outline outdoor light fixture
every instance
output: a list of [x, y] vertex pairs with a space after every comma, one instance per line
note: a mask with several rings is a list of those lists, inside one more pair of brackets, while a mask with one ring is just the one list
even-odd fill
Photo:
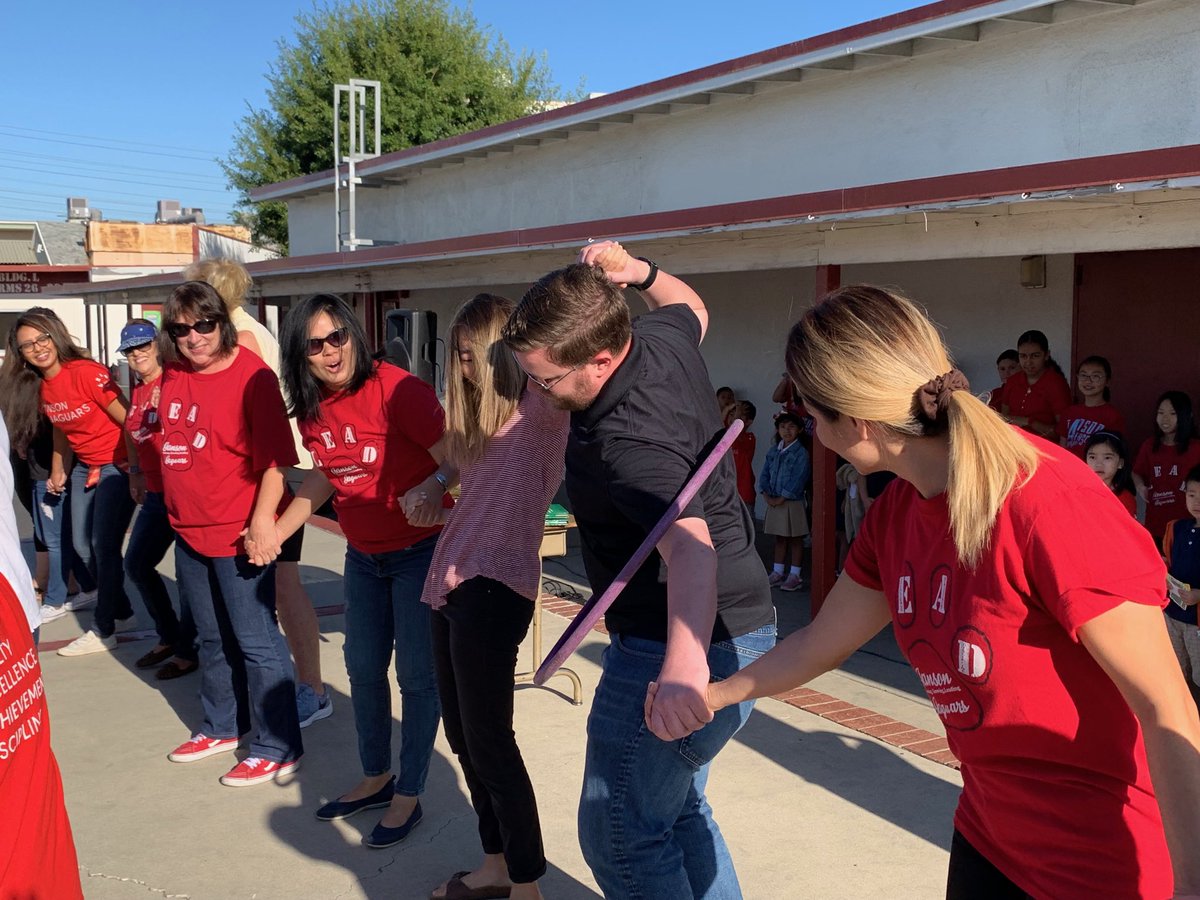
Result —
[[1023, 256], [1020, 261], [1020, 281], [1022, 286], [1026, 288], [1046, 288], [1046, 257], [1043, 255]]

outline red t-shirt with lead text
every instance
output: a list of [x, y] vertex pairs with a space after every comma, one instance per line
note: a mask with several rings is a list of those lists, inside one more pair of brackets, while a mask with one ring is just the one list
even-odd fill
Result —
[[1122, 416], [1111, 403], [1105, 403], [1098, 406], [1088, 406], [1084, 404], [1073, 404], [1063, 411], [1058, 419], [1057, 432], [1060, 437], [1066, 439], [1065, 447], [1081, 458], [1085, 457], [1087, 442], [1091, 436], [1102, 431], [1124, 434], [1125, 424]]
[[160, 459], [162, 428], [154, 395], [161, 382], [161, 375], [152, 381], [139, 384], [133, 388], [130, 407], [124, 424], [136, 447], [138, 465], [145, 478], [146, 491], [163, 493]]
[[1156, 542], [1161, 543], [1166, 526], [1172, 520], [1189, 517], [1184, 494], [1186, 476], [1191, 469], [1200, 463], [1200, 439], [1191, 440], [1186, 451], [1180, 452], [1178, 445], [1162, 446], [1156, 451], [1153, 446], [1153, 439], [1147, 439], [1140, 448], [1134, 462], [1133, 471], [1145, 481], [1147, 492], [1146, 517], [1145, 526]]
[[[417, 377], [393, 365], [376, 363], [372, 377], [356, 392], [326, 395], [320, 405], [319, 419], [299, 423], [300, 432], [317, 465], [335, 489], [334, 503], [339, 523], [349, 544], [361, 552], [373, 554], [402, 549], [439, 532], [441, 527], [421, 528], [410, 525], [397, 498], [435, 472], [438, 466], [428, 451], [444, 433], [444, 413], [432, 388]], [[452, 506], [451, 498], [446, 494], [442, 504]]]
[[1165, 603], [1165, 568], [1152, 540], [1096, 475], [1063, 448], [1028, 437], [1046, 456], [1030, 481], [1011, 492], [999, 511], [990, 545], [974, 571], [959, 564], [951, 537], [945, 494], [924, 500], [910, 483], [898, 480], [873, 504], [850, 551], [845, 571], [855, 582], [885, 594], [899, 645], [916, 671], [946, 730], [949, 745], [962, 764], [963, 788], [954, 827], [1007, 877], [1032, 896], [1069, 900], [1104, 897], [1167, 899], [1172, 893], [1172, 870], [1138, 721], [1115, 685], [1077, 638], [1079, 627], [1125, 601], [1160, 607]]
[[0, 824], [0, 897], [27, 900], [72, 900], [83, 897], [74, 842], [63, 796], [62, 778], [52, 751], [48, 713], [39, 661], [24, 611], [6, 576], [0, 573]]
[[187, 363], [169, 363], [162, 379], [158, 415], [162, 425], [161, 462], [165, 501], [172, 526], [180, 538], [198, 553], [212, 558], [236, 556], [245, 553], [239, 533], [247, 527], [264, 470], [295, 465], [297, 457], [277, 377], [257, 355], [240, 348], [231, 366], [212, 374], [193, 371]]
[[107, 412], [108, 407], [122, 395], [105, 366], [92, 360], [79, 359], [65, 362], [56, 376], [43, 380], [41, 388], [42, 408], [51, 423], [65, 435], [78, 459], [90, 467], [125, 462], [126, 452], [121, 428]]

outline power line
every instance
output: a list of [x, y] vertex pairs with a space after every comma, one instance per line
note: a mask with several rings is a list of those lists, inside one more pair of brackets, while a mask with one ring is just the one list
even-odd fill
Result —
[[[144, 185], [148, 187], [162, 187], [166, 189], [184, 191], [194, 194], [202, 194], [212, 196], [226, 196], [227, 192], [222, 189], [172, 183], [149, 182], [142, 179], [129, 179], [112, 176], [97, 175], [86, 173], [81, 173], [76, 176], [80, 181], [109, 181], [125, 184]], [[4, 169], [40, 173], [45, 170], [32, 167], [13, 166], [6, 163], [0, 163], [0, 169]], [[23, 182], [27, 184], [44, 184], [48, 186], [73, 189], [73, 185], [37, 180]], [[126, 195], [139, 197], [145, 196], [145, 192]], [[63, 176], [71, 177], [74, 173], [68, 172], [60, 172]], [[120, 194], [120, 191], [108, 191], [114, 194]]]
[[10, 158], [20, 161], [49, 161], [70, 163], [72, 168], [89, 169], [100, 171], [112, 171], [121, 174], [147, 174], [182, 177], [219, 184], [228, 183], [223, 176], [209, 175], [199, 172], [186, 172], [138, 166], [126, 166], [115, 163], [101, 166], [90, 164], [87, 159], [76, 157], [65, 157], [39, 153], [33, 158], [27, 151], [12, 151], [0, 145], [0, 158]]
[[61, 137], [83, 138], [89, 140], [97, 140], [114, 143], [141, 146], [156, 147], [161, 149], [178, 150], [189, 152], [210, 153], [214, 154], [218, 151], [211, 151], [189, 147], [151, 143], [143, 141], [135, 141], [99, 136], [31, 128], [24, 126], [4, 124], [0, 124], [0, 128], [4, 128], [38, 134], [55, 135]]
[[16, 135], [5, 132], [0, 126], [0, 134], [4, 134], [10, 137], [16, 137], [22, 140], [29, 140], [46, 142], [99, 149], [123, 153], [128, 153], [197, 161], [212, 161], [212, 157], [198, 156], [191, 156], [174, 153], [146, 150], [139, 150], [131, 148], [107, 146], [94, 143], [73, 141], [51, 138], [38, 137], [29, 135]]

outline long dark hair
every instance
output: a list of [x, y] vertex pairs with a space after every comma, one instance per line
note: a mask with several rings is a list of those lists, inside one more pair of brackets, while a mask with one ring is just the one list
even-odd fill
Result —
[[334, 294], [319, 294], [302, 301], [290, 310], [283, 321], [280, 331], [281, 372], [286, 395], [289, 399], [289, 412], [300, 421], [312, 421], [319, 418], [322, 384], [313, 376], [309, 367], [307, 350], [310, 322], [321, 313], [327, 314], [336, 328], [346, 328], [349, 333], [353, 372], [343, 392], [350, 394], [357, 392], [373, 374], [374, 365], [364, 328], [352, 309], [344, 300]]
[[1039, 330], [1030, 330], [1021, 334], [1017, 342], [1017, 347], [1026, 344], [1033, 344], [1040, 347], [1046, 355], [1045, 366], [1061, 375], [1065, 378], [1065, 373], [1059, 364], [1050, 354], [1048, 340], [1045, 334]]
[[1191, 399], [1185, 392], [1170, 390], [1161, 394], [1155, 405], [1154, 442], [1153, 447], [1156, 451], [1161, 449], [1164, 436], [1157, 423], [1157, 410], [1164, 401], [1169, 401], [1174, 408], [1177, 418], [1177, 426], [1175, 436], [1175, 443], [1178, 453], [1182, 454], [1187, 451], [1190, 441], [1197, 436], [1193, 414]]
[[1132, 472], [1132, 466], [1127, 447], [1121, 435], [1115, 432], [1107, 431], [1102, 431], [1094, 434], [1087, 441], [1084, 453], [1085, 461], [1088, 452], [1094, 447], [1100, 445], [1106, 445], [1114, 451], [1122, 462], [1122, 466], [1117, 471], [1113, 479], [1112, 487], [1115, 494], [1119, 495], [1126, 492], [1135, 493], [1135, 488]]
[[33, 307], [20, 316], [12, 326], [7, 336], [5, 358], [0, 371], [0, 403], [8, 428], [11, 446], [23, 455], [37, 434], [42, 416], [40, 394], [42, 382], [41, 372], [25, 359], [19, 348], [17, 335], [20, 328], [31, 327], [49, 335], [57, 351], [60, 363], [91, 358], [86, 350], [75, 344], [64, 324], [53, 310], [43, 307]]

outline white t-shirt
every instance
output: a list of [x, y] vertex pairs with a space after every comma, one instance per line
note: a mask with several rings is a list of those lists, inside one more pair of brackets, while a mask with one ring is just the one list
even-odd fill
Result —
[[32, 576], [22, 553], [12, 501], [14, 497], [14, 477], [10, 462], [10, 446], [6, 423], [0, 413], [0, 494], [9, 501], [0, 505], [0, 570], [16, 592], [26, 616], [31, 631], [40, 626], [42, 620], [40, 608], [34, 592]]

